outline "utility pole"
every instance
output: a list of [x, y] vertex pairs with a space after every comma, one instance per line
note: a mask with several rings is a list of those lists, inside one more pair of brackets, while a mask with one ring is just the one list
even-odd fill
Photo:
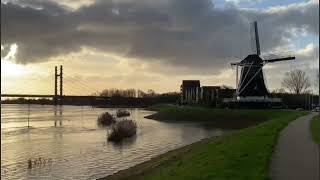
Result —
[[312, 108], [312, 93], [310, 93], [309, 96], [309, 109], [311, 112]]
[[236, 98], [238, 95], [238, 65], [236, 65]]
[[30, 119], [30, 99], [28, 99], [28, 129], [30, 127], [29, 123]]
[[[319, 106], [318, 110], [319, 108], [318, 121], [320, 121], [320, 72], [319, 74], [320, 68], [320, 60], [318, 60], [319, 64], [318, 75], [318, 91], [319, 89], [318, 95], [319, 99], [318, 97], [318, 108]], [[320, 137], [320, 123], [318, 123], [318, 137]], [[318, 147], [320, 148], [320, 144]], [[320, 11], [319, 14], [320, 16]]]

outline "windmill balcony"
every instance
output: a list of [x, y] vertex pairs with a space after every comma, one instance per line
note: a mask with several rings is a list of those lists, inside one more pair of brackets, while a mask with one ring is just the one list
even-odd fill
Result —
[[280, 103], [282, 102], [281, 98], [273, 98], [257, 96], [253, 96], [249, 97], [245, 97], [229, 98], [225, 98], [223, 99], [223, 103], [238, 102], [265, 102], [276, 103]]

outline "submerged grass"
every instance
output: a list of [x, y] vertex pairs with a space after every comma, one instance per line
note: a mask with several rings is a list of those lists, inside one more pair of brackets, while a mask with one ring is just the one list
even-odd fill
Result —
[[314, 141], [315, 142], [319, 144], [320, 144], [320, 122], [319, 117], [317, 114], [316, 117], [315, 115], [311, 121], [310, 126], [312, 137]]
[[186, 116], [198, 117], [203, 120], [211, 120], [205, 116], [213, 117], [212, 121], [218, 118], [223, 117], [228, 120], [230, 116], [234, 118], [243, 116], [259, 118], [265, 118], [269, 120], [255, 126], [239, 130], [229, 134], [216, 138], [210, 138], [202, 142], [196, 143], [167, 153], [149, 161], [128, 169], [106, 178], [109, 179], [177, 179], [216, 179], [220, 180], [229, 179], [235, 179], [240, 180], [244, 179], [257, 180], [268, 179], [269, 164], [273, 150], [280, 132], [290, 122], [303, 115], [307, 112], [279, 110], [235, 110], [213, 109], [197, 107], [180, 107], [163, 105], [153, 107], [150, 109], [157, 110], [159, 114], [173, 115], [175, 120], [179, 121], [178, 117], [186, 118]]

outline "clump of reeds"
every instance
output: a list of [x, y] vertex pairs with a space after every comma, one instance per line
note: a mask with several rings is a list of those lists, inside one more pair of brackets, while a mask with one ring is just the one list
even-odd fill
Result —
[[126, 110], [118, 109], [116, 113], [117, 117], [123, 117], [130, 116], [130, 112]]
[[119, 121], [115, 123], [111, 130], [111, 132], [108, 137], [108, 141], [111, 141], [118, 142], [125, 138], [131, 137], [135, 135], [136, 135], [136, 131], [137, 127], [136, 122], [132, 120], [130, 120], [124, 119], [126, 120]]
[[41, 167], [47, 164], [50, 165], [52, 164], [52, 159], [50, 158], [44, 158], [38, 157], [40, 158], [35, 158], [33, 159], [29, 158], [28, 161], [28, 169], [31, 169], [35, 167]]
[[98, 125], [103, 126], [107, 126], [112, 124], [116, 122], [114, 118], [109, 112], [106, 112], [102, 114], [98, 117]]

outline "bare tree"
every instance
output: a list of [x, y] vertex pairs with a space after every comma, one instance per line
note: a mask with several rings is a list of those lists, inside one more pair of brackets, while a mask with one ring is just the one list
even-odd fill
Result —
[[286, 73], [284, 78], [282, 82], [282, 86], [287, 89], [291, 92], [297, 94], [306, 93], [311, 86], [310, 80], [304, 71], [297, 69], [295, 70], [293, 70]]

